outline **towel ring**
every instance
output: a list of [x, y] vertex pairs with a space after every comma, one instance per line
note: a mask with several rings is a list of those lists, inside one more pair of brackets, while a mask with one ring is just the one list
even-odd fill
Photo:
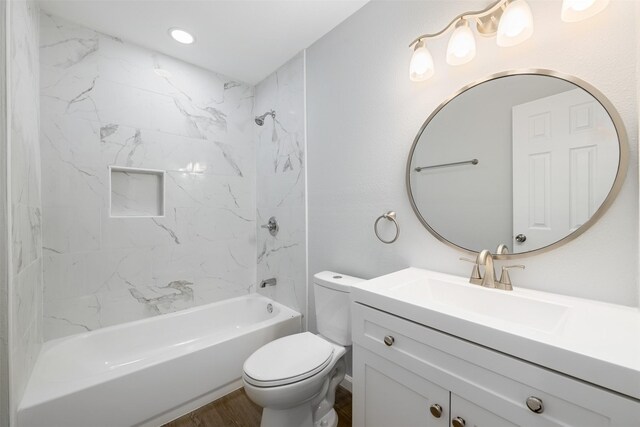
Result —
[[[374, 224], [374, 231], [378, 239], [385, 244], [389, 244], [394, 243], [398, 239], [400, 231], [398, 223], [396, 219], [396, 214], [394, 211], [390, 211], [383, 214], [377, 218]], [[394, 238], [390, 240], [384, 240], [378, 232], [378, 225], [379, 221], [383, 218], [393, 222], [396, 228], [396, 232]]]

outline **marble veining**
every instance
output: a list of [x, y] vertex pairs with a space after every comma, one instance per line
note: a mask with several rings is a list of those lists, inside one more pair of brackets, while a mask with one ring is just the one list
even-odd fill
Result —
[[[257, 280], [277, 276], [279, 284], [270, 297], [303, 312], [306, 298], [305, 222], [304, 53], [298, 55], [255, 88], [242, 83], [43, 13], [41, 17], [41, 104], [42, 206], [45, 336], [50, 339], [255, 292]], [[109, 165], [165, 170], [165, 215], [152, 218], [115, 218], [108, 215]], [[281, 222], [281, 232], [275, 239], [258, 227], [274, 214]], [[258, 128], [252, 119], [256, 111], [277, 110], [278, 116]]]
[[10, 380], [14, 406], [20, 401], [42, 343], [43, 281], [41, 174], [39, 131], [40, 122], [38, 84], [39, 77], [38, 62], [38, 9], [35, 2], [28, 0], [15, 0], [8, 3], [9, 19], [8, 35], [9, 41], [8, 93], [12, 118], [9, 124], [10, 142], [10, 190], [11, 195], [10, 240], [12, 254], [9, 271], [10, 280], [8, 304], [12, 306], [10, 324], [12, 328], [8, 345], [11, 352]]
[[[40, 17], [41, 130], [40, 147], [42, 159], [42, 236], [44, 281], [44, 328], [46, 340], [169, 312], [245, 294], [255, 291], [256, 275], [256, 155], [255, 126], [253, 122], [254, 87], [44, 13]], [[109, 166], [165, 170], [165, 215], [149, 218], [113, 218], [109, 211]]]
[[139, 289], [134, 288], [130, 289], [131, 295], [140, 303], [145, 305], [147, 309], [157, 314], [165, 313], [175, 309], [175, 305], [181, 302], [185, 303], [187, 306], [193, 304], [193, 283], [185, 280], [172, 281], [167, 286], [153, 288]]
[[259, 114], [271, 110], [276, 110], [276, 118], [267, 117], [263, 126], [258, 128], [256, 153], [257, 161], [257, 218], [258, 226], [266, 223], [271, 216], [275, 216], [281, 226], [277, 236], [273, 237], [263, 229], [257, 229], [257, 281], [273, 277], [277, 278], [279, 285], [260, 291], [306, 315], [306, 259], [305, 188], [304, 75], [304, 52], [302, 52], [256, 86], [255, 111]]

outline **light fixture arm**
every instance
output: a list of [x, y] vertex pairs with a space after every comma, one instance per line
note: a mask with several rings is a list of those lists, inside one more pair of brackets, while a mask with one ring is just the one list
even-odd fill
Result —
[[426, 39], [431, 39], [439, 37], [446, 33], [449, 30], [459, 21], [471, 18], [482, 18], [491, 15], [499, 9], [507, 4], [510, 0], [497, 0], [486, 8], [482, 10], [465, 12], [455, 17], [445, 28], [438, 32], [423, 34], [412, 41], [408, 47], [412, 47], [421, 40]]

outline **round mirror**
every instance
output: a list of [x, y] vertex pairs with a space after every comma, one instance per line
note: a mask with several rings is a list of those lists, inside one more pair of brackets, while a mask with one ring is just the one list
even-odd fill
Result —
[[502, 258], [512, 258], [524, 253], [551, 249], [578, 236], [599, 218], [613, 201], [623, 182], [628, 162], [627, 138], [622, 121], [610, 102], [595, 88], [576, 78], [545, 70], [502, 73], [466, 87], [436, 109], [420, 129], [409, 154], [406, 177], [409, 196], [416, 215], [432, 234], [445, 243], [470, 252], [488, 249]]

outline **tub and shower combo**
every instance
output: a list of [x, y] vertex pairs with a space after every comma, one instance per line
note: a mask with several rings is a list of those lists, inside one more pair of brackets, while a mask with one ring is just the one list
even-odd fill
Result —
[[18, 425], [33, 427], [70, 427], [157, 426], [189, 412], [241, 386], [242, 366], [246, 358], [257, 349], [272, 340], [299, 332], [301, 328], [301, 314], [256, 293], [195, 308], [89, 332], [48, 342], [43, 346], [18, 412]]

